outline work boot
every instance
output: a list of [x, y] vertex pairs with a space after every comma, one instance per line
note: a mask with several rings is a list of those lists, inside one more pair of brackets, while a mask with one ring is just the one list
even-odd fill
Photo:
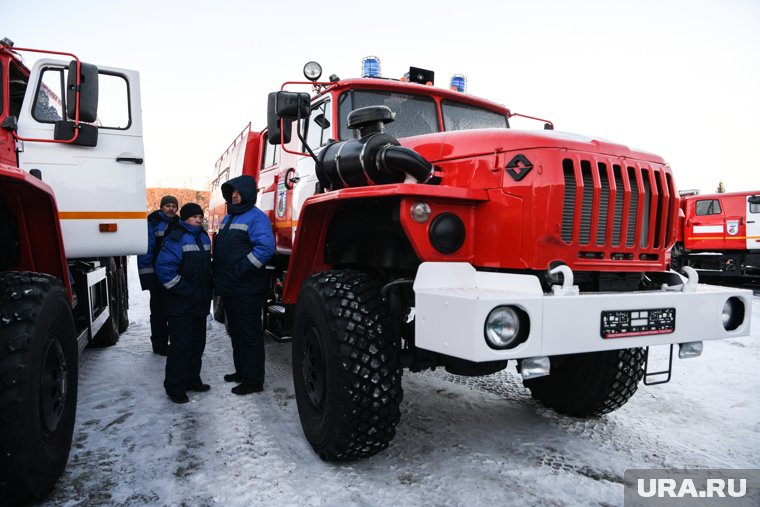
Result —
[[179, 404], [182, 404], [190, 402], [188, 397], [185, 393], [175, 394], [168, 394], [167, 392], [167, 394], [172, 402]]
[[233, 382], [239, 383], [243, 382], [241, 376], [237, 373], [233, 373], [231, 374], [227, 374], [223, 377], [226, 382]]
[[262, 392], [263, 390], [263, 384], [253, 384], [241, 383], [241, 384], [231, 389], [231, 392], [237, 395], [246, 395], [246, 394]]
[[188, 391], [197, 392], [206, 392], [210, 390], [211, 386], [208, 384], [199, 383], [201, 384], [193, 385], [188, 385], [187, 388]]

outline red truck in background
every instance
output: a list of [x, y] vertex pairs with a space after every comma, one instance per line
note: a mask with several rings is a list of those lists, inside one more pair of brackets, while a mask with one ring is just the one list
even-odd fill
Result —
[[681, 198], [682, 215], [678, 238], [672, 252], [673, 267], [690, 266], [706, 276], [735, 277], [743, 277], [747, 279], [760, 279], [760, 190], [742, 192], [724, 193], [685, 196]]

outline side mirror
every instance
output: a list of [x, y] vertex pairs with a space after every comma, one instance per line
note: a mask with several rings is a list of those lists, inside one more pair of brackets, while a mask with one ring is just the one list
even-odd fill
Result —
[[[80, 146], [93, 147], [97, 146], [98, 136], [98, 128], [92, 125], [80, 123], [78, 128], [79, 134], [76, 140], [72, 144]], [[54, 140], [68, 141], [74, 137], [75, 127], [72, 121], [63, 120], [55, 122], [54, 135]]]
[[[98, 95], [98, 68], [94, 65], [80, 62], [80, 85], [79, 108], [79, 121], [90, 123], [96, 121], [97, 117]], [[69, 66], [67, 85], [67, 109], [66, 114], [71, 119], [75, 118], [76, 110], [76, 78], [77, 62], [72, 60]]]
[[297, 120], [303, 118], [308, 118], [310, 113], [310, 95], [307, 93], [286, 92], [282, 91], [276, 93], [276, 114], [281, 119]]
[[16, 116], [7, 116], [3, 121], [0, 127], [4, 130], [12, 132], [16, 132], [18, 129], [18, 122]]
[[268, 94], [267, 123], [267, 139], [269, 143], [275, 145], [280, 144], [281, 138], [281, 125], [282, 127], [282, 136], [284, 143], [289, 143], [291, 139], [292, 129], [292, 123], [289, 121], [281, 121], [277, 114], [276, 106], [277, 104], [277, 96], [279, 92], [273, 92]]

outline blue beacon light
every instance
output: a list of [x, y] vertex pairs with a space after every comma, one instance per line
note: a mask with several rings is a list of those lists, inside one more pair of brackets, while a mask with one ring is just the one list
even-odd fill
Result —
[[450, 85], [451, 89], [459, 92], [464, 93], [466, 89], [466, 81], [467, 81], [465, 76], [461, 74], [456, 74], [451, 77]]
[[380, 58], [373, 56], [369, 56], [362, 59], [362, 78], [381, 78]]

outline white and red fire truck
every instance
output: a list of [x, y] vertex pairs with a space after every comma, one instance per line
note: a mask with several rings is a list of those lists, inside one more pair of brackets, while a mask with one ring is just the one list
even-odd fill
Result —
[[704, 276], [737, 277], [756, 280], [760, 279], [760, 190], [753, 191], [685, 196], [681, 200], [682, 217], [678, 241], [673, 250], [673, 262], [680, 265], [690, 266]]
[[[147, 248], [145, 193], [139, 75], [135, 71], [84, 64], [74, 54], [14, 47], [9, 39], [0, 40], [0, 504], [40, 500], [51, 490], [66, 465], [71, 444], [77, 401], [78, 353], [87, 345], [113, 345], [129, 323], [127, 311], [126, 255], [143, 253]], [[30, 70], [20, 56], [45, 54]]]
[[[649, 346], [678, 345], [680, 358], [699, 356], [703, 341], [749, 335], [752, 292], [699, 284], [696, 271], [684, 267], [685, 277], [670, 269], [670, 251], [678, 232], [679, 198], [671, 170], [661, 157], [602, 140], [555, 130], [550, 122], [536, 131], [511, 129], [510, 119], [518, 115], [501, 105], [464, 93], [465, 78], [453, 76], [450, 89], [434, 88], [434, 72], [414, 67], [400, 80], [380, 78], [377, 58], [363, 61], [363, 78], [320, 82], [321, 66], [311, 61], [303, 69], [308, 81], [284, 83], [282, 90], [269, 95], [267, 128], [257, 132], [248, 125], [217, 161], [212, 185], [211, 232], [225, 213], [219, 186], [230, 178], [247, 173], [258, 179], [258, 206], [271, 216], [278, 251], [271, 263], [271, 294], [264, 321], [269, 335], [292, 338], [293, 377], [300, 418], [307, 440], [324, 460], [347, 460], [371, 455], [389, 446], [400, 417], [402, 371], [440, 367], [459, 375], [487, 375], [503, 369], [513, 360], [533, 396], [556, 411], [579, 417], [602, 415], [620, 407], [634, 394], [640, 381], [652, 383], [669, 379], [670, 366], [661, 372], [646, 371]], [[217, 303], [214, 316], [223, 321], [225, 311]], [[311, 86], [311, 93], [292, 91], [299, 86]]]

